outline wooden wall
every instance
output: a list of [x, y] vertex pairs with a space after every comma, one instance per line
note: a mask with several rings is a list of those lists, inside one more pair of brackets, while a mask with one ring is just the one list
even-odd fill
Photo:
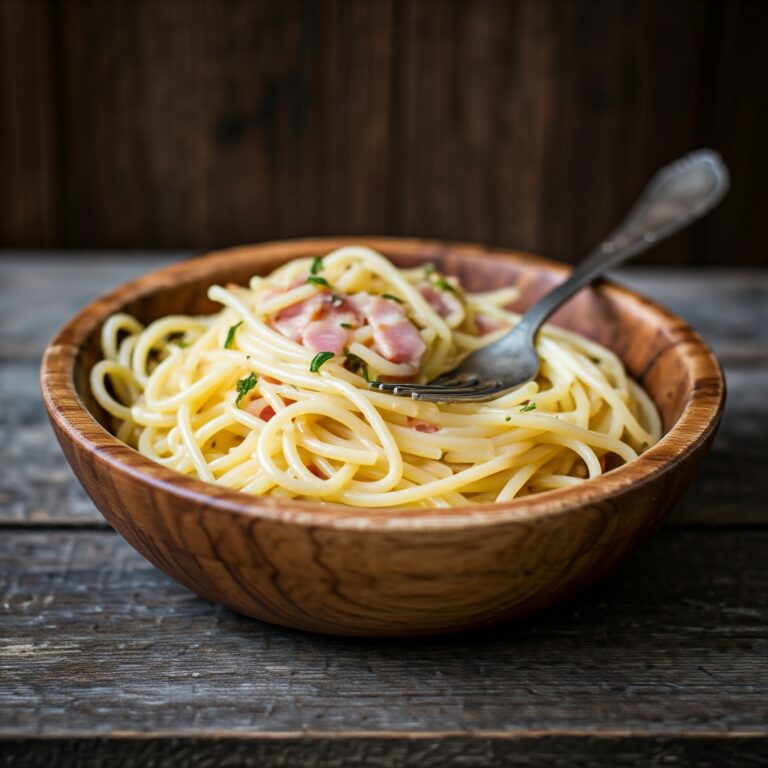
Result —
[[3, 246], [200, 248], [271, 238], [320, 233], [391, 233], [473, 240], [542, 252], [564, 260], [575, 260], [617, 220], [655, 168], [690, 149], [709, 144], [722, 152], [735, 177], [731, 195], [715, 215], [654, 253], [650, 263], [768, 265], [768, 2], [743, 0], [193, 0], [0, 0], [0, 242]]

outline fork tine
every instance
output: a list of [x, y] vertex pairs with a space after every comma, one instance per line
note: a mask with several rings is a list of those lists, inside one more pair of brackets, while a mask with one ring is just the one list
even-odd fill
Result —
[[435, 402], [469, 402], [486, 400], [507, 388], [499, 381], [485, 382], [479, 382], [475, 376], [471, 379], [462, 381], [454, 385], [439, 386], [434, 384], [414, 385], [385, 382], [368, 382], [371, 387], [397, 395], [409, 396], [413, 399]]
[[409, 393], [413, 399], [437, 402], [467, 402], [480, 401], [490, 399], [495, 395], [507, 389], [501, 382], [494, 382], [489, 385], [487, 381], [480, 385], [464, 389], [446, 388], [442, 389], [438, 388], [436, 391], [426, 390], [422, 390]]
[[369, 386], [387, 392], [409, 392], [418, 391], [433, 392], [438, 390], [454, 391], [477, 387], [478, 381], [474, 378], [469, 380], [460, 382], [455, 384], [408, 384], [389, 382], [369, 382]]
[[474, 374], [462, 374], [455, 371], [449, 371], [439, 376], [430, 382], [427, 386], [450, 387], [458, 387], [473, 386], [480, 383], [478, 376]]
[[404, 394], [423, 394], [427, 395], [434, 394], [452, 394], [457, 393], [468, 394], [477, 391], [487, 385], [487, 382], [477, 383], [477, 382], [470, 385], [450, 386], [438, 386], [426, 385], [415, 387], [410, 387], [404, 384], [398, 387], [393, 391]]

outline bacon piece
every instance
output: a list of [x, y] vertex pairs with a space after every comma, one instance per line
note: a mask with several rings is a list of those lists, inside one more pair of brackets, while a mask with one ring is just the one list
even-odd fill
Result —
[[409, 320], [404, 320], [392, 325], [373, 325], [373, 331], [375, 346], [381, 355], [392, 362], [406, 364], [415, 372], [417, 371], [423, 355], [426, 350], [426, 345], [416, 327]]
[[351, 297], [372, 327], [376, 350], [384, 357], [392, 362], [408, 365], [414, 373], [418, 370], [422, 358], [426, 349], [426, 345], [415, 325], [408, 319], [402, 305], [370, 294], [361, 293]]
[[[268, 409], [272, 410], [270, 406], [266, 405], [263, 398], [259, 398], [255, 400], [251, 400], [245, 407], [244, 410], [256, 418], [263, 418], [262, 414]], [[275, 415], [273, 410], [271, 415]]]
[[312, 321], [302, 332], [302, 341], [304, 345], [316, 352], [328, 351], [339, 355], [347, 345], [349, 333], [336, 322], [329, 319]]
[[[246, 406], [245, 410], [255, 417], [267, 422], [275, 416], [275, 410], [270, 404], [264, 404], [264, 400], [258, 400], [256, 401], [252, 401]], [[286, 406], [295, 402], [296, 401], [285, 397], [284, 402]]]
[[[314, 324], [321, 321], [331, 323], [342, 331], [341, 323], [355, 326], [360, 324], [361, 318], [356, 307], [348, 298], [325, 292], [285, 308], [279, 312], [270, 322], [271, 326], [291, 340], [310, 346], [317, 351], [337, 351], [335, 346], [318, 348], [311, 340], [320, 332]], [[340, 352], [348, 338], [346, 331], [338, 351]], [[340, 339], [342, 334], [338, 333], [333, 338]]]
[[263, 421], [268, 422], [275, 415], [275, 411], [271, 405], [266, 405], [261, 411], [257, 417], [263, 420]]
[[362, 291], [350, 297], [350, 301], [371, 325], [392, 325], [406, 318], [405, 311], [401, 304]]
[[325, 312], [324, 316], [330, 319], [339, 326], [343, 323], [348, 325], [359, 326], [363, 318], [354, 303], [347, 297], [334, 294], [325, 294], [323, 298], [326, 303]]
[[308, 325], [322, 314], [324, 306], [323, 297], [319, 295], [315, 295], [310, 298], [287, 307], [277, 313], [270, 324], [283, 335], [296, 342], [301, 342], [303, 332]]
[[440, 317], [446, 318], [461, 308], [461, 304], [458, 298], [452, 293], [448, 291], [441, 291], [437, 289], [432, 285], [428, 283], [422, 283], [417, 286], [419, 291], [425, 299]]
[[439, 427], [429, 422], [418, 418], [408, 417], [407, 422], [408, 426], [419, 432], [426, 433], [434, 433], [439, 430]]
[[331, 351], [338, 355], [349, 341], [349, 335], [342, 324], [358, 326], [364, 317], [372, 327], [376, 350], [389, 361], [408, 365], [413, 372], [417, 371], [427, 347], [416, 326], [407, 318], [404, 308], [398, 303], [365, 293], [356, 294], [352, 297], [338, 296], [329, 292], [323, 292], [282, 310], [271, 320], [271, 325], [283, 335], [316, 351]]

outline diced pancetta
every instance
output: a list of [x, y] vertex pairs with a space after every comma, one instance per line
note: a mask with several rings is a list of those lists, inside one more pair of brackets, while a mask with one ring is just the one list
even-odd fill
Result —
[[339, 325], [337, 321], [330, 318], [311, 322], [302, 332], [302, 341], [304, 345], [316, 352], [327, 351], [340, 354], [347, 345], [349, 335], [347, 330]]
[[[288, 338], [299, 343], [306, 343], [305, 334], [310, 326], [317, 321], [329, 321], [342, 330], [341, 324], [356, 326], [360, 323], [361, 318], [355, 306], [348, 298], [330, 293], [323, 292], [288, 307], [277, 313], [270, 323], [272, 327]], [[309, 338], [316, 338], [317, 330], [312, 330]], [[317, 351], [333, 351], [332, 347], [325, 347]], [[348, 335], [344, 333], [345, 341]], [[337, 334], [338, 339], [342, 334]]]
[[407, 422], [409, 427], [419, 432], [426, 433], [435, 433], [440, 428], [429, 422], [422, 419], [412, 417], [408, 417]]
[[[266, 422], [267, 422], [275, 416], [275, 409], [270, 405], [265, 403], [263, 398], [258, 398], [260, 399], [251, 401], [245, 408], [250, 414]], [[293, 400], [285, 397], [284, 402], [286, 406], [296, 402]]]
[[381, 355], [392, 362], [406, 364], [416, 372], [419, 367], [421, 359], [426, 349], [426, 345], [417, 328], [408, 320], [403, 320], [393, 325], [373, 325], [373, 331], [375, 346]]
[[353, 295], [352, 300], [363, 314], [372, 328], [376, 351], [391, 362], [408, 365], [416, 373], [427, 346], [416, 327], [407, 317], [404, 308], [400, 303], [364, 293]]
[[287, 307], [278, 312], [270, 324], [284, 336], [296, 342], [301, 342], [304, 329], [322, 314], [324, 304], [323, 297], [319, 294]]
[[461, 309], [461, 303], [457, 297], [449, 291], [438, 290], [432, 285], [428, 283], [422, 283], [417, 286], [422, 295], [439, 316], [444, 318]]
[[360, 327], [366, 320], [372, 330], [375, 350], [384, 357], [394, 363], [407, 365], [415, 374], [427, 349], [417, 327], [408, 319], [404, 307], [396, 302], [366, 293], [361, 293], [350, 296], [339, 296], [326, 290], [282, 310], [270, 322], [271, 326], [288, 338], [317, 352], [328, 351], [340, 354], [349, 342], [349, 327]]

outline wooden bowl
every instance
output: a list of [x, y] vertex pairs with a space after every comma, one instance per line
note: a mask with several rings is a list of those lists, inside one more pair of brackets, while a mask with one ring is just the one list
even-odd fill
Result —
[[474, 246], [392, 238], [335, 238], [276, 242], [222, 251], [168, 267], [134, 281], [89, 304], [60, 331], [44, 354], [41, 375], [43, 398], [58, 439], [76, 475], [107, 520], [148, 560], [198, 594], [258, 619], [317, 632], [371, 636], [428, 634], [478, 627], [531, 613], [566, 597], [611, 570], [658, 526], [689, 484], [716, 429], [724, 403], [724, 381], [718, 362], [699, 336], [681, 319], [630, 290], [606, 282], [580, 293], [553, 320], [612, 348], [658, 404], [666, 433], [661, 441], [634, 461], [576, 487], [552, 491], [506, 503], [433, 510], [364, 509], [253, 497], [179, 474], [144, 457], [107, 432], [105, 416], [89, 393], [88, 372], [100, 355], [98, 333], [107, 316], [125, 310], [146, 322], [170, 313], [206, 313], [218, 309], [205, 295], [210, 283], [245, 283], [252, 274], [268, 273], [287, 259], [325, 253], [343, 244], [366, 243], [405, 267], [431, 260], [472, 291], [516, 283], [522, 290], [521, 309], [567, 275], [567, 267], [535, 257]]

